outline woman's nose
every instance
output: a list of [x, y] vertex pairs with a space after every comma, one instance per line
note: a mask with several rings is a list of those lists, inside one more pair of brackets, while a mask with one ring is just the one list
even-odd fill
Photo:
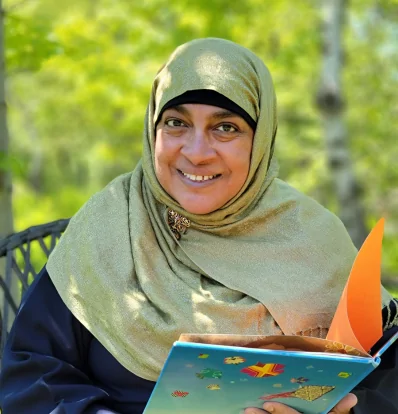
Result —
[[211, 140], [210, 134], [203, 130], [195, 128], [187, 138], [182, 147], [181, 152], [192, 164], [196, 165], [209, 163], [211, 161], [216, 157], [216, 152], [212, 145]]

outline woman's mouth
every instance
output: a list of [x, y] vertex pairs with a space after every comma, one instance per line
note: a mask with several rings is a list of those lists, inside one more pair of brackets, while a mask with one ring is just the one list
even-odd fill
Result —
[[192, 182], [197, 182], [199, 183], [208, 182], [218, 178], [221, 177], [221, 174], [209, 175], [197, 175], [189, 174], [180, 170], [177, 169], [178, 173]]

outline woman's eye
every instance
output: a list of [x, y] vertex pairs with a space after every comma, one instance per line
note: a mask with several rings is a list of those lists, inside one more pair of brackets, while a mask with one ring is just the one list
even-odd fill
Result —
[[170, 120], [166, 120], [165, 124], [170, 127], [179, 127], [184, 126], [184, 123], [181, 121], [177, 119], [168, 119]]
[[229, 132], [227, 133], [233, 132], [237, 132], [237, 128], [230, 124], [223, 124], [215, 128], [219, 131], [224, 132]]

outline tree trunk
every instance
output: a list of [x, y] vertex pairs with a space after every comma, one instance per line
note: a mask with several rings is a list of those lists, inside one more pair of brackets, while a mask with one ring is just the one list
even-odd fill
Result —
[[[2, 0], [0, 0], [0, 239], [11, 233], [13, 229], [12, 202], [12, 192], [11, 173], [9, 169], [8, 156], [8, 148], [9, 138], [7, 124], [7, 119], [6, 115], [7, 111], [5, 95], [5, 75], [4, 36], [4, 13]], [[2, 311], [5, 298], [0, 288], [0, 338], [1, 334]], [[5, 274], [5, 258], [0, 259], [0, 273], [4, 278]], [[15, 277], [15, 282], [11, 288], [14, 297], [18, 297], [18, 285]], [[9, 324], [11, 324], [13, 318], [10, 314], [9, 319]]]
[[5, 69], [4, 46], [4, 12], [2, 8], [2, 0], [0, 0], [0, 73], [0, 160], [4, 161], [0, 166], [0, 239], [11, 233], [13, 229], [12, 206], [12, 197], [11, 176], [10, 171], [6, 168], [2, 168], [2, 165], [7, 167], [8, 147], [9, 139], [7, 125], [6, 112], [7, 110], [5, 96]]
[[347, 229], [356, 247], [360, 247], [367, 235], [367, 231], [364, 219], [364, 213], [360, 198], [360, 189], [354, 173], [347, 141], [348, 141], [347, 131], [344, 116], [344, 101], [341, 89], [341, 71], [343, 63], [343, 49], [341, 39], [346, 6], [346, 0], [323, 0], [323, 65], [320, 84], [317, 94], [317, 106], [321, 113], [324, 125], [327, 157], [329, 169], [333, 180], [339, 206], [339, 215]]

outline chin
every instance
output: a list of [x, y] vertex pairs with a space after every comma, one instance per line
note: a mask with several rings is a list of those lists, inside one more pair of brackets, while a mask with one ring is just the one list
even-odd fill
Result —
[[210, 213], [218, 209], [219, 207], [215, 205], [211, 205], [202, 203], [191, 203], [193, 202], [188, 203], [180, 202], [181, 207], [186, 211], [192, 214], [203, 215]]

